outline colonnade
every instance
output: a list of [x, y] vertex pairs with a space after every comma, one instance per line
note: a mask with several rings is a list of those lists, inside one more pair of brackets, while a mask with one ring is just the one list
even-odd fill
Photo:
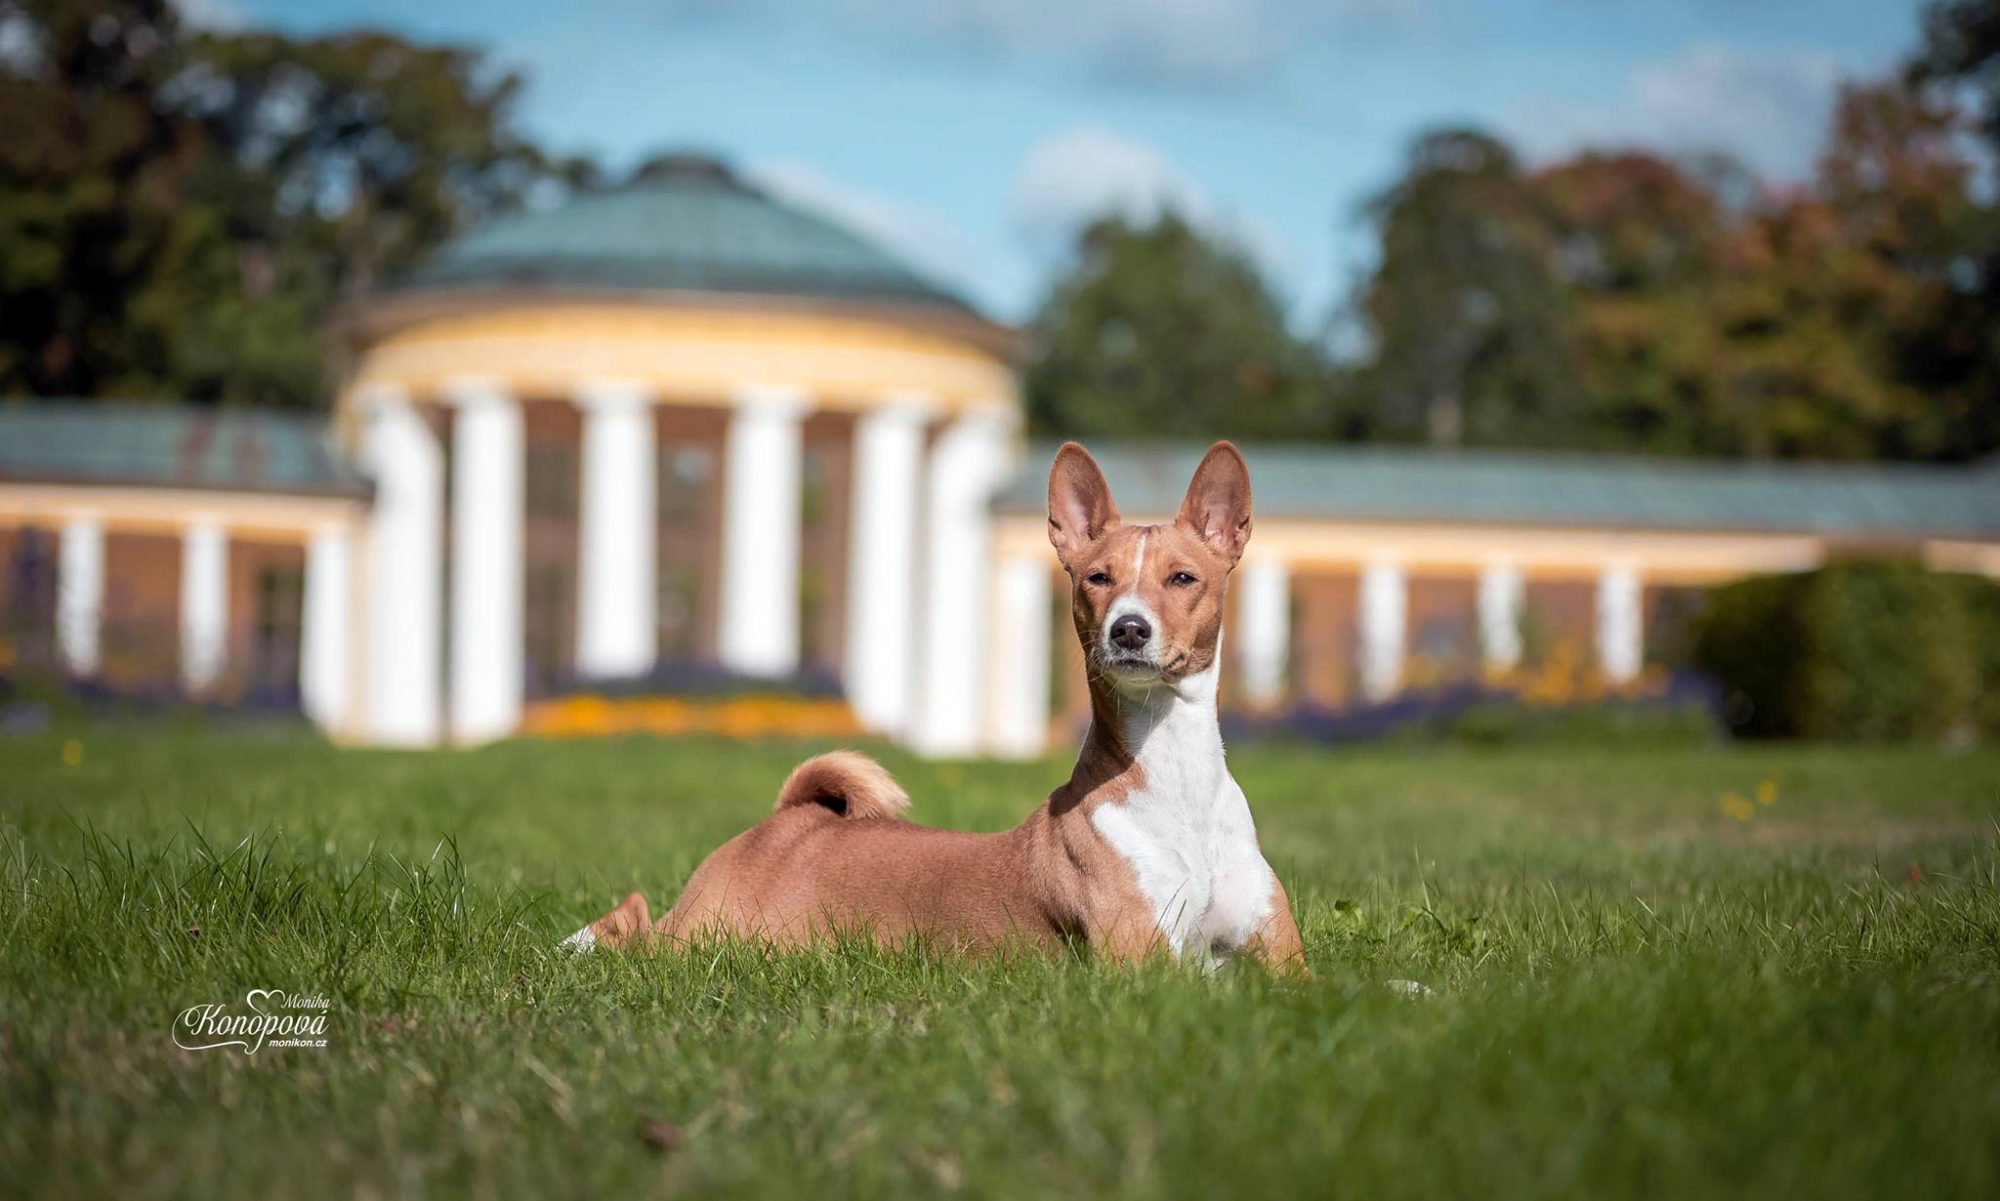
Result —
[[[399, 386], [371, 385], [361, 395], [360, 459], [376, 485], [369, 569], [366, 737], [388, 744], [477, 743], [516, 729], [523, 706], [523, 483], [525, 452], [521, 400], [496, 381], [466, 379], [439, 390], [451, 412], [449, 457], [418, 402]], [[954, 411], [923, 393], [897, 393], [855, 413], [843, 678], [854, 711], [867, 728], [938, 755], [986, 750], [989, 498], [1013, 467], [1013, 409], [999, 404]], [[810, 394], [792, 387], [748, 384], [730, 397], [723, 453], [719, 663], [744, 677], [781, 678], [800, 667], [801, 506], [805, 421], [815, 408]], [[586, 379], [570, 395], [582, 414], [575, 666], [581, 678], [613, 678], [646, 673], [656, 658], [656, 445], [651, 410], [663, 400], [633, 382]]]

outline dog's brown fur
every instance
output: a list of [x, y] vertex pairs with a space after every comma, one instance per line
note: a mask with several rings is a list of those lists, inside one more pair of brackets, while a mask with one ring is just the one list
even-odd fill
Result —
[[[915, 935], [940, 946], [990, 950], [1015, 942], [1047, 946], [1078, 936], [1100, 955], [1128, 961], [1165, 949], [1156, 913], [1139, 887], [1132, 865], [1092, 826], [1091, 815], [1099, 806], [1118, 805], [1146, 784], [1144, 769], [1123, 742], [1122, 696], [1102, 672], [1091, 671], [1092, 726], [1070, 778], [1016, 828], [992, 834], [921, 827], [903, 820], [909, 797], [876, 762], [849, 751], [806, 760], [787, 780], [772, 817], [726, 843], [700, 864], [673, 910], [653, 923], [644, 897], [636, 892], [592, 926], [599, 944], [613, 947], [718, 934], [795, 945], [841, 931], [893, 943]], [[1250, 535], [1248, 470], [1233, 445], [1218, 442], [1197, 471], [1178, 519], [1172, 525], [1123, 528], [1098, 465], [1074, 443], [1063, 446], [1050, 472], [1050, 536], [1072, 581], [1076, 631], [1093, 663], [1109, 601], [1140, 559], [1147, 574], [1142, 593], [1163, 626], [1162, 679], [1205, 671], [1217, 654], [1226, 581]], [[1271, 917], [1244, 951], [1268, 965], [1304, 972], [1302, 945], [1284, 890], [1274, 882]]]

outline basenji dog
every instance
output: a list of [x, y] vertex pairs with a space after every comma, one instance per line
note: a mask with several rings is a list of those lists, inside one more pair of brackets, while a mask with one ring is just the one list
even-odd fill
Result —
[[1048, 533], [1070, 581], [1074, 623], [1087, 663], [1092, 722], [1071, 776], [1015, 829], [979, 834], [929, 828], [905, 820], [910, 798], [884, 768], [865, 756], [841, 751], [805, 761], [784, 782], [771, 817], [721, 846], [699, 865], [673, 909], [655, 923], [639, 892], [566, 942], [576, 947], [649, 945], [718, 936], [760, 940], [782, 948], [849, 931], [891, 944], [912, 936], [946, 947], [991, 950], [1016, 942], [1056, 947], [1081, 939], [1095, 955], [1126, 962], [1162, 952], [1209, 968], [1238, 953], [1284, 971], [1305, 973], [1303, 947], [1285, 890], [1262, 854], [1246, 797], [1227, 769], [1217, 715], [1225, 589], [1251, 534], [1251, 486], [1247, 465], [1235, 445], [1218, 441], [1200, 462], [1175, 521], [1156, 525], [1124, 525], [1098, 463], [1076, 442], [1060, 448], [1049, 480]]

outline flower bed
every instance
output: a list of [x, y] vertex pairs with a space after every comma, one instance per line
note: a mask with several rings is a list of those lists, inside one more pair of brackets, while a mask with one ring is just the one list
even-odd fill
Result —
[[734, 738], [787, 737], [855, 737], [864, 733], [844, 700], [767, 694], [708, 697], [613, 697], [590, 692], [531, 704], [523, 714], [523, 735], [565, 738], [606, 737], [639, 733], [661, 735], [704, 733]]

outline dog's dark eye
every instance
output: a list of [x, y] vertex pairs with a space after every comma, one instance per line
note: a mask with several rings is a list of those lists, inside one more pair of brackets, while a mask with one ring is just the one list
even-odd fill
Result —
[[1085, 581], [1090, 584], [1099, 586], [1110, 585], [1113, 581], [1109, 574], [1101, 570], [1091, 573]]
[[1199, 581], [1191, 574], [1181, 570], [1169, 577], [1168, 584], [1178, 587], [1187, 587], [1195, 584]]

